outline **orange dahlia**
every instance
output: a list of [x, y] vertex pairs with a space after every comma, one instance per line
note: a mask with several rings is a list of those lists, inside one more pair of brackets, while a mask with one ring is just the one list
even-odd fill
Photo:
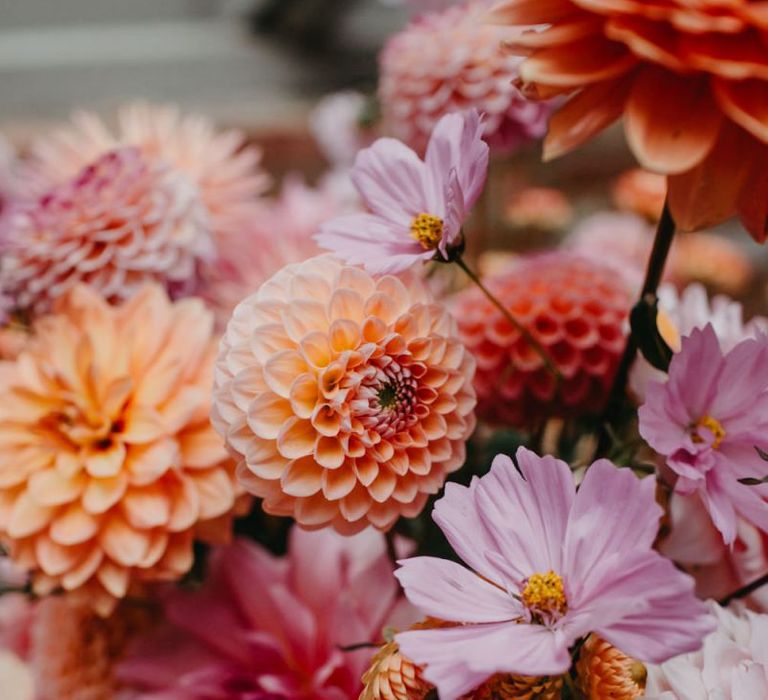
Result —
[[768, 233], [768, 101], [768, 15], [763, 2], [743, 0], [503, 0], [491, 14], [494, 22], [517, 25], [549, 25], [514, 38], [509, 44], [511, 52], [529, 55], [519, 70], [524, 93], [539, 98], [573, 94], [550, 122], [544, 156], [551, 159], [576, 147], [623, 115], [628, 143], [643, 167], [668, 176], [669, 200], [675, 222], [685, 230], [713, 224], [738, 213], [749, 232], [761, 243]]
[[397, 643], [389, 642], [380, 648], [378, 652], [373, 657], [369, 668], [362, 677], [364, 688], [358, 700], [423, 700], [434, 687], [421, 677], [421, 669], [400, 653]]
[[412, 518], [420, 512], [429, 494], [436, 493], [449, 473], [461, 467], [465, 456], [465, 442], [474, 428], [475, 393], [472, 387], [474, 361], [457, 336], [455, 323], [445, 307], [433, 301], [425, 286], [414, 276], [371, 276], [360, 268], [344, 264], [327, 255], [285, 267], [236, 307], [222, 342], [217, 363], [212, 422], [234, 452], [242, 458], [237, 475], [247, 490], [263, 499], [264, 509], [273, 514], [293, 516], [302, 526], [314, 528], [330, 525], [347, 534], [371, 525], [387, 530], [401, 514]]
[[634, 700], [644, 696], [645, 681], [647, 673], [643, 664], [627, 656], [604, 640], [594, 635], [589, 636], [581, 649], [576, 668], [579, 687], [588, 700]]
[[257, 199], [269, 186], [269, 178], [262, 169], [260, 150], [246, 143], [245, 135], [237, 131], [217, 131], [208, 119], [200, 115], [182, 115], [175, 107], [136, 103], [121, 107], [117, 115], [117, 127], [113, 130], [94, 113], [78, 112], [72, 117], [72, 123], [33, 141], [20, 175], [25, 193], [39, 196], [70, 179], [86, 166], [108, 151], [125, 146], [138, 148], [146, 159], [162, 163], [186, 177], [199, 191], [211, 222], [211, 228], [217, 237], [238, 233], [258, 212]]
[[559, 386], [539, 354], [496, 308], [474, 287], [458, 294], [454, 309], [462, 339], [477, 361], [475, 384], [478, 396], [478, 414], [490, 422], [529, 428], [547, 417], [580, 415], [600, 410], [606, 396], [623, 349], [630, 301], [630, 289], [620, 272], [576, 255], [564, 253], [551, 253], [533, 256], [512, 264], [505, 273], [488, 279], [486, 284], [517, 320], [538, 340], [562, 375]]
[[17, 563], [32, 572], [34, 591], [43, 594], [62, 588], [87, 601], [105, 615], [135, 582], [178, 579], [192, 564], [192, 542], [196, 529], [204, 527], [207, 535], [222, 535], [236, 495], [233, 465], [207, 418], [215, 352], [212, 315], [197, 298], [171, 303], [162, 288], [150, 284], [124, 305], [113, 308], [87, 286], [77, 287], [59, 303], [54, 315], [42, 317], [34, 324], [33, 335], [15, 361], [0, 363], [0, 537]]
[[489, 7], [489, 0], [469, 0], [438, 12], [421, 14], [401, 32], [389, 39], [380, 56], [380, 79], [378, 92], [382, 109], [383, 129], [418, 151], [423, 151], [435, 126], [442, 116], [451, 112], [466, 112], [473, 107], [484, 115], [484, 138], [493, 149], [512, 150], [529, 141], [544, 135], [551, 107], [525, 98], [512, 82], [518, 75], [520, 59], [505, 52], [500, 42], [518, 35], [519, 31], [487, 24], [482, 20]]

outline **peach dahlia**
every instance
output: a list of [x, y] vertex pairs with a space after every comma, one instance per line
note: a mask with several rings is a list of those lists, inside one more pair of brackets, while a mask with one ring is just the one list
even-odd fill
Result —
[[0, 540], [7, 546], [14, 561], [32, 572], [34, 590], [41, 595], [59, 589], [72, 592], [72, 598], [87, 600], [99, 613], [108, 614], [117, 601], [142, 582], [179, 579], [192, 565], [192, 544], [197, 528], [205, 528], [205, 535], [224, 537], [237, 494], [232, 463], [208, 420], [215, 347], [212, 338], [213, 316], [197, 298], [171, 303], [162, 288], [150, 284], [122, 306], [109, 306], [94, 290], [79, 285], [57, 305], [56, 314], [40, 318], [33, 327], [33, 336], [15, 361], [0, 363]]
[[522, 89], [528, 95], [540, 98], [573, 95], [551, 119], [544, 154], [548, 159], [570, 151], [622, 116], [628, 142], [643, 168], [668, 175], [669, 201], [675, 222], [685, 230], [714, 224], [737, 213], [753, 237], [761, 243], [768, 234], [768, 93], [768, 19], [764, 3], [745, 0], [504, 0], [492, 11], [493, 22], [516, 25], [545, 25], [509, 41], [510, 51], [529, 56], [520, 68]]
[[212, 423], [241, 460], [237, 474], [247, 490], [263, 499], [263, 506], [269, 513], [292, 516], [304, 527], [315, 528], [330, 525], [347, 534], [372, 525], [387, 530], [401, 514], [413, 518], [443, 483], [447, 474], [461, 467], [465, 456], [465, 442], [474, 428], [474, 360], [458, 338], [455, 323], [444, 306], [434, 302], [424, 285], [414, 276], [374, 276], [326, 255], [284, 268], [236, 307], [222, 342], [217, 362]]

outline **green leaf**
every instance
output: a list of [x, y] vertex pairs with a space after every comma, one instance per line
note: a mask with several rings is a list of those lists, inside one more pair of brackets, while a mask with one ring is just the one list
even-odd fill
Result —
[[672, 350], [661, 335], [658, 329], [657, 318], [658, 314], [657, 299], [655, 295], [645, 295], [633, 308], [630, 313], [630, 323], [632, 335], [639, 349], [647, 361], [655, 368], [667, 372], [673, 354]]
[[768, 475], [762, 478], [748, 477], [738, 479], [739, 483], [750, 486], [754, 486], [768, 483]]

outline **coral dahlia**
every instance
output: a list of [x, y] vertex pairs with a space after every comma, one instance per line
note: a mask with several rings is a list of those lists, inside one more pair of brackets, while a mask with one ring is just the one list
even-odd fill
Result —
[[186, 177], [162, 164], [149, 161], [135, 148], [120, 148], [105, 153], [71, 179], [37, 199], [20, 205], [4, 218], [4, 247], [0, 276], [3, 291], [11, 296], [18, 307], [39, 312], [49, 309], [52, 302], [80, 283], [87, 283], [112, 302], [126, 299], [147, 281], [157, 281], [171, 289], [189, 287], [195, 283], [199, 263], [214, 258], [215, 248], [210, 234], [208, 217], [197, 189]]
[[55, 314], [37, 320], [32, 338], [15, 361], [0, 364], [0, 534], [15, 561], [33, 572], [33, 589], [42, 594], [61, 588], [89, 602], [101, 613], [108, 613], [136, 582], [179, 579], [192, 564], [192, 543], [196, 527], [206, 525], [206, 534], [228, 533], [226, 518], [235, 504], [236, 490], [232, 464], [208, 420], [213, 364], [212, 316], [198, 299], [189, 299], [172, 304], [159, 286], [149, 285], [122, 306], [109, 306], [92, 288], [77, 286], [58, 306]]
[[544, 135], [551, 106], [526, 99], [511, 82], [517, 77], [521, 59], [504, 52], [501, 41], [516, 37], [520, 31], [486, 24], [483, 18], [489, 7], [489, 0], [469, 0], [437, 12], [419, 15], [402, 31], [389, 39], [380, 56], [379, 96], [382, 108], [383, 130], [398, 138], [419, 152], [423, 152], [430, 134], [442, 115], [474, 108], [485, 115], [483, 134], [493, 150], [509, 151]]
[[629, 145], [643, 167], [668, 176], [669, 200], [676, 224], [688, 230], [719, 222], [737, 213], [753, 237], [762, 243], [768, 233], [768, 173], [764, 166], [768, 152], [768, 47], [765, 41], [768, 22], [762, 3], [748, 0], [644, 0], [503, 0], [492, 13], [493, 22], [516, 25], [545, 25], [516, 37], [507, 44], [514, 53], [529, 55], [519, 70], [524, 93], [544, 99], [567, 94], [573, 96], [551, 119], [545, 145], [545, 158], [553, 158], [576, 147], [622, 116]]
[[400, 515], [412, 517], [419, 513], [429, 496], [441, 487], [447, 474], [461, 467], [465, 456], [465, 442], [474, 428], [473, 359], [457, 336], [454, 322], [446, 308], [434, 302], [423, 284], [414, 276], [372, 276], [355, 266], [345, 265], [330, 256], [321, 256], [284, 268], [237, 306], [224, 336], [217, 361], [212, 422], [232, 450], [242, 458], [237, 474], [248, 491], [264, 499], [263, 506], [269, 513], [292, 516], [305, 527], [318, 528], [329, 524], [343, 532], [354, 532], [372, 524], [381, 529], [388, 529]]
[[477, 289], [469, 288], [457, 297], [454, 309], [462, 339], [478, 362], [475, 384], [479, 400], [478, 413], [489, 421], [527, 427], [546, 417], [579, 415], [599, 410], [606, 395], [623, 348], [627, 314], [631, 303], [629, 289], [619, 272], [576, 255], [553, 253], [534, 256], [512, 264], [505, 273], [488, 279], [486, 284], [518, 321], [522, 323], [547, 351], [563, 377], [560, 387], [527, 341]]

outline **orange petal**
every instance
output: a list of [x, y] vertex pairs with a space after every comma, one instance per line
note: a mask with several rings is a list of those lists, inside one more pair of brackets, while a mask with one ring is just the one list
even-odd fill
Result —
[[581, 12], [570, 0], [507, 0], [496, 5], [481, 20], [489, 23], [505, 25], [526, 25], [553, 24]]
[[199, 518], [204, 520], [215, 518], [231, 510], [234, 504], [235, 497], [233, 485], [226, 471], [220, 467], [193, 473], [193, 481], [198, 492], [200, 511]]
[[768, 235], [768, 169], [766, 165], [768, 161], [768, 148], [763, 147], [755, 151], [753, 171], [753, 176], [748, 180], [748, 184], [743, 189], [738, 202], [738, 213], [743, 224], [752, 237], [759, 243], [764, 243]]
[[290, 496], [305, 497], [315, 495], [321, 488], [324, 469], [317, 464], [312, 457], [304, 457], [289, 463], [281, 478], [281, 485], [284, 492]]
[[282, 455], [290, 459], [297, 459], [313, 453], [317, 432], [310, 421], [296, 418], [290, 418], [283, 426], [277, 438], [277, 448]]
[[61, 472], [54, 468], [32, 474], [29, 479], [28, 484], [29, 490], [36, 501], [42, 505], [48, 505], [53, 506], [68, 503], [79, 497], [86, 485], [87, 479], [82, 473], [70, 478], [64, 476]]
[[55, 512], [55, 508], [38, 504], [28, 492], [22, 492], [16, 500], [11, 513], [7, 528], [7, 534], [13, 538], [25, 537], [35, 533], [47, 526]]
[[117, 565], [109, 561], [103, 561], [97, 572], [97, 577], [100, 582], [109, 593], [116, 598], [121, 598], [125, 596], [128, 590], [129, 578], [129, 571], [125, 567]]
[[248, 424], [251, 429], [258, 436], [265, 439], [276, 439], [284, 425], [294, 416], [289, 402], [273, 393], [267, 392], [258, 396], [250, 405], [248, 411]]
[[113, 441], [110, 446], [104, 449], [90, 449], [84, 453], [84, 462], [87, 472], [93, 477], [102, 478], [115, 476], [122, 470], [126, 455], [126, 448], [124, 443], [120, 441]]
[[186, 431], [178, 438], [181, 451], [181, 460], [185, 467], [194, 468], [204, 468], [212, 466], [225, 460], [228, 455], [226, 448], [222, 439], [208, 423], [191, 430]]
[[71, 545], [83, 543], [91, 538], [98, 532], [100, 520], [83, 509], [79, 503], [73, 503], [66, 508], [63, 513], [58, 514], [51, 524], [49, 533], [52, 539], [62, 545]]
[[292, 350], [286, 350], [277, 353], [270, 358], [265, 365], [263, 371], [264, 380], [273, 392], [286, 400], [290, 394], [290, 388], [296, 378], [308, 370], [307, 366], [299, 352]]
[[170, 507], [167, 490], [158, 484], [145, 487], [134, 487], [129, 489], [123, 498], [121, 504], [124, 512], [129, 523], [134, 527], [142, 529], [149, 529], [167, 524], [170, 516]]
[[338, 469], [324, 471], [323, 475], [322, 490], [326, 498], [333, 500], [338, 500], [348, 495], [352, 490], [357, 482], [355, 474], [353, 470], [349, 465]]
[[761, 141], [768, 143], [768, 84], [759, 80], [734, 81], [714, 80], [714, 86], [715, 96], [720, 106], [728, 117]]
[[180, 466], [180, 453], [178, 444], [175, 440], [168, 438], [146, 445], [130, 445], [128, 451], [125, 464], [131, 485], [144, 485], [154, 482], [174, 466]]
[[105, 512], [121, 499], [125, 493], [128, 481], [127, 476], [123, 473], [116, 476], [107, 478], [92, 479], [86, 489], [83, 495], [82, 502], [83, 507], [91, 514], [100, 514]]
[[50, 576], [58, 576], [76, 566], [84, 552], [81, 548], [63, 546], [55, 542], [46, 535], [41, 535], [35, 538], [35, 551], [38, 563], [44, 572]]
[[135, 566], [143, 559], [149, 549], [150, 539], [149, 533], [133, 528], [121, 516], [112, 516], [105, 524], [99, 535], [99, 541], [107, 555], [116, 562], [125, 566]]
[[627, 102], [625, 112], [625, 132], [631, 149], [644, 168], [665, 174], [678, 174], [689, 170], [701, 162], [712, 149], [717, 139], [723, 119], [721, 112], [714, 101], [708, 79], [689, 76], [676, 76], [666, 71], [654, 68], [645, 68], [638, 76]]
[[317, 437], [314, 450], [314, 457], [317, 463], [327, 469], [334, 470], [340, 467], [344, 463], [346, 455], [340, 440], [336, 437], [327, 437], [321, 435]]

